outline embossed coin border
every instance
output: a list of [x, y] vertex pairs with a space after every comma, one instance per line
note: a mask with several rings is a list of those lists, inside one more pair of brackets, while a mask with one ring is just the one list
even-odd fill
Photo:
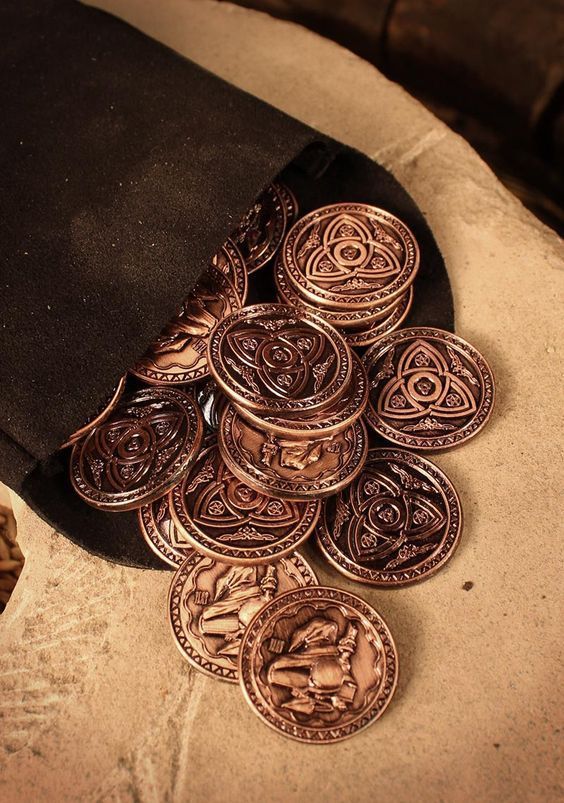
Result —
[[155, 521], [154, 514], [152, 508], [156, 501], [164, 500], [169, 508], [169, 512], [172, 521], [172, 514], [170, 510], [170, 503], [169, 494], [165, 494], [152, 502], [139, 508], [137, 512], [140, 530], [146, 542], [156, 555], [169, 565], [176, 568], [184, 562], [194, 550], [190, 547], [183, 548], [185, 552], [181, 552], [173, 547], [163, 538]]
[[[294, 482], [280, 478], [274, 483], [267, 483], [262, 472], [258, 471], [253, 465], [246, 463], [242, 465], [234, 460], [238, 453], [232, 434], [232, 425], [234, 417], [239, 415], [232, 404], [228, 404], [222, 414], [218, 434], [222, 456], [229, 469], [241, 480], [256, 487], [268, 495], [274, 494], [280, 497], [293, 500], [311, 497], [318, 499], [337, 492], [355, 479], [362, 469], [368, 448], [368, 434], [361, 417], [354, 421], [351, 425], [360, 435], [356, 440], [354, 454], [348, 462], [349, 467], [352, 461], [354, 466], [353, 471], [342, 468], [332, 480], [325, 480], [314, 485]], [[250, 425], [241, 417], [244, 424]]]
[[[248, 289], [248, 273], [246, 264], [242, 254], [236, 244], [229, 238], [223, 244], [216, 255], [212, 258], [211, 264], [223, 273], [234, 288], [239, 298], [240, 307], [244, 306], [247, 297]], [[219, 252], [223, 252], [231, 268], [230, 272], [226, 273], [216, 264], [212, 261], [219, 255]]]
[[80, 440], [89, 433], [90, 430], [104, 422], [109, 416], [118, 404], [124, 391], [127, 379], [127, 372], [120, 379], [112, 393], [111, 398], [102, 411], [95, 415], [91, 420], [87, 422], [73, 433], [69, 438], [59, 449], [64, 449], [68, 447], [73, 446]]
[[401, 325], [410, 312], [413, 300], [413, 288], [409, 287], [406, 294], [395, 307], [393, 311], [389, 317], [376, 323], [373, 327], [368, 327], [364, 330], [359, 332], [352, 332], [346, 331], [342, 334], [350, 348], [357, 348], [367, 346], [373, 343], [397, 328]]
[[[320, 744], [341, 741], [366, 728], [382, 715], [391, 701], [397, 685], [399, 662], [397, 649], [389, 628], [382, 616], [362, 599], [354, 594], [326, 586], [318, 586], [290, 591], [276, 597], [257, 613], [247, 627], [242, 639], [239, 657], [239, 680], [244, 696], [254, 713], [271, 728], [297, 741]], [[274, 713], [258, 687], [253, 669], [254, 654], [260, 645], [261, 632], [274, 618], [278, 618], [284, 610], [300, 603], [314, 607], [316, 601], [332, 604], [336, 607], [347, 607], [356, 618], [364, 619], [378, 635], [382, 644], [385, 661], [385, 671], [376, 700], [368, 710], [360, 713], [356, 719], [344, 726], [329, 726], [325, 728], [310, 728], [292, 723]]]
[[439, 550], [435, 550], [417, 565], [409, 569], [388, 572], [365, 567], [355, 562], [338, 548], [331, 534], [331, 528], [326, 521], [324, 508], [316, 529], [316, 538], [321, 551], [333, 566], [342, 574], [352, 579], [375, 587], [388, 588], [400, 587], [420, 582], [432, 576], [453, 556], [460, 541], [463, 523], [463, 514], [459, 497], [453, 484], [445, 473], [429, 460], [419, 455], [400, 449], [375, 448], [370, 450], [363, 468], [369, 467], [371, 462], [394, 461], [415, 467], [424, 473], [440, 491], [448, 514], [448, 525]]
[[[341, 395], [350, 377], [352, 361], [350, 355], [350, 350], [341, 334], [320, 317], [303, 308], [292, 307], [282, 304], [267, 303], [248, 306], [232, 313], [221, 321], [212, 332], [208, 344], [208, 365], [212, 376], [223, 392], [238, 404], [246, 406], [259, 413], [297, 413], [323, 409], [327, 407]], [[329, 386], [322, 391], [303, 399], [278, 399], [261, 397], [236, 380], [224, 364], [222, 353], [222, 342], [228, 331], [241, 323], [252, 322], [257, 318], [268, 316], [277, 319], [287, 318], [289, 323], [295, 319], [296, 324], [309, 323], [314, 329], [321, 330], [327, 339], [332, 342], [338, 362], [337, 371]]]
[[[195, 552], [185, 559], [174, 574], [169, 590], [167, 605], [169, 622], [173, 633], [174, 641], [182, 656], [196, 669], [211, 677], [233, 683], [238, 683], [239, 678], [238, 669], [229, 669], [218, 666], [203, 656], [193, 647], [182, 626], [180, 619], [180, 600], [186, 581], [202, 560], [211, 561], [215, 563], [221, 563], [226, 566], [232, 565]], [[299, 552], [293, 552], [275, 562], [294, 561], [298, 571], [304, 580], [304, 584], [301, 588], [317, 586], [317, 576], [309, 564]], [[178, 602], [173, 600], [178, 595]]]
[[[299, 500], [296, 504], [301, 504], [304, 509], [302, 518], [294, 531], [278, 541], [259, 547], [237, 547], [219, 543], [198, 527], [193, 522], [184, 504], [184, 489], [193, 472], [189, 471], [170, 493], [170, 508], [174, 522], [196, 550], [216, 560], [228, 563], [243, 565], [252, 565], [258, 563], [271, 563], [295, 551], [309, 536], [316, 526], [321, 510], [321, 500]], [[201, 452], [192, 467], [193, 469], [216, 449], [220, 458], [224, 458], [216, 444]], [[251, 487], [255, 491], [269, 498], [269, 493]], [[248, 485], [247, 480], [235, 474], [236, 479]], [[227, 468], [232, 471], [231, 467], [224, 461]]]
[[477, 367], [482, 385], [482, 397], [479, 408], [471, 420], [453, 434], [424, 439], [419, 436], [407, 435], [385, 423], [373, 408], [370, 396], [363, 416], [379, 436], [399, 446], [422, 450], [438, 450], [450, 448], [466, 441], [478, 433], [490, 418], [495, 403], [495, 382], [493, 372], [483, 355], [467, 341], [457, 335], [441, 329], [430, 327], [414, 327], [396, 331], [376, 342], [366, 353], [363, 359], [371, 386], [371, 370], [381, 354], [390, 347], [410, 339], [438, 339], [441, 343], [445, 342], [460, 349]]
[[[112, 493], [99, 491], [84, 480], [81, 468], [83, 450], [93, 436], [94, 430], [89, 433], [84, 440], [74, 446], [70, 457], [70, 476], [73, 487], [80, 497], [97, 508], [114, 511], [135, 509], [151, 502], [168, 492], [178, 481], [191, 462], [195, 454], [199, 451], [203, 438], [203, 419], [198, 407], [190, 395], [176, 389], [155, 386], [135, 393], [121, 400], [113, 412], [126, 405], [142, 402], [160, 401], [175, 402], [183, 411], [187, 420], [187, 436], [189, 440], [180, 454], [164, 473], [151, 474], [147, 482], [140, 488], [130, 491]], [[111, 420], [111, 416], [102, 423], [106, 424]]]
[[[287, 277], [294, 285], [297, 291], [313, 301], [329, 307], [345, 307], [368, 308], [383, 301], [390, 301], [406, 289], [413, 282], [419, 267], [419, 246], [413, 234], [404, 222], [390, 213], [380, 208], [365, 204], [349, 203], [340, 203], [319, 208], [304, 216], [293, 225], [286, 238], [281, 254]], [[307, 279], [303, 274], [300, 266], [296, 263], [293, 252], [295, 241], [305, 228], [323, 219], [341, 214], [356, 214], [374, 217], [380, 223], [389, 224], [398, 233], [403, 243], [406, 257], [398, 277], [382, 288], [348, 295], [323, 289]]]

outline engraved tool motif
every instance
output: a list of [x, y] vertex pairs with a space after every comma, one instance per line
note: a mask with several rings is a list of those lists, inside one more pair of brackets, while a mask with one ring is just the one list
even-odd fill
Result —
[[244, 634], [239, 659], [240, 682], [249, 705], [268, 725], [299, 741], [318, 743], [342, 740], [367, 726], [381, 715], [389, 703], [397, 681], [397, 653], [389, 631], [379, 614], [358, 597], [333, 588], [316, 587], [286, 592], [269, 603], [255, 616]]
[[74, 488], [84, 500], [96, 507], [112, 510], [125, 510], [138, 507], [163, 495], [175, 484], [191, 463], [202, 442], [203, 426], [201, 415], [193, 400], [185, 393], [170, 388], [151, 388], [124, 398], [107, 420], [93, 429], [85, 439], [74, 447], [71, 457], [71, 479]]
[[310, 565], [296, 552], [270, 565], [234, 566], [194, 554], [181, 565], [172, 582], [169, 597], [169, 615], [176, 642], [183, 655], [198, 669], [221, 679], [238, 682], [238, 658], [241, 638], [248, 624], [263, 606], [277, 595], [296, 588], [318, 584]]
[[138, 519], [141, 532], [147, 543], [158, 556], [168, 564], [176, 567], [182, 564], [194, 551], [187, 540], [173, 522], [169, 504], [170, 496], [166, 495], [138, 509]]
[[366, 418], [378, 433], [392, 442], [420, 449], [438, 449], [453, 446], [471, 437], [485, 424], [492, 410], [494, 398], [494, 382], [492, 372], [484, 358], [469, 344], [451, 333], [429, 328], [403, 329], [377, 342], [367, 353], [364, 359], [371, 386]]
[[272, 498], [236, 477], [224, 463], [216, 446], [212, 446], [202, 453], [190, 472], [171, 494], [173, 518], [177, 526], [196, 549], [217, 559], [235, 563], [271, 562], [292, 551], [310, 534], [318, 519], [320, 508], [319, 501], [291, 501]]
[[405, 585], [426, 578], [435, 572], [452, 556], [460, 537], [462, 517], [459, 499], [451, 482], [432, 462], [406, 451], [397, 449], [372, 449], [369, 453], [362, 473], [345, 491], [326, 501], [317, 532], [320, 547], [331, 562], [343, 573], [357, 580], [384, 587]]

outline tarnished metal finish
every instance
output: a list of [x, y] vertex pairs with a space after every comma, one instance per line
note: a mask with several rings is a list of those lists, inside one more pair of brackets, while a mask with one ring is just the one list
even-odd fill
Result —
[[248, 624], [263, 606], [282, 593], [301, 587], [317, 585], [317, 579], [312, 569], [300, 554], [295, 552], [269, 565], [235, 566], [193, 552], [181, 565], [173, 578], [168, 597], [169, 619], [175, 641], [181, 653], [196, 669], [217, 679], [236, 683], [238, 679], [238, 660], [241, 639]]
[[295, 740], [319, 744], [340, 741], [365, 728], [381, 716], [391, 701], [398, 679], [398, 655], [392, 636], [382, 617], [359, 597], [337, 589], [319, 586], [290, 591], [274, 599], [262, 608], [248, 626], [242, 640], [239, 659], [239, 677], [243, 692], [251, 708], [267, 725]]
[[438, 467], [423, 457], [402, 449], [370, 449], [363, 471], [347, 489], [326, 500], [317, 529], [318, 542], [323, 553], [340, 572], [358, 581], [382, 587], [397, 587], [426, 579], [440, 569], [452, 555], [458, 544], [462, 527], [462, 513], [459, 498], [450, 480]]
[[370, 383], [369, 402], [365, 412], [366, 419], [379, 435], [395, 444], [422, 450], [436, 450], [449, 448], [464, 442], [477, 433], [489, 419], [494, 403], [494, 378], [488, 363], [476, 349], [457, 335], [435, 328], [413, 328], [400, 330], [380, 340], [365, 354], [364, 361]]
[[71, 482], [76, 492], [87, 502], [97, 508], [119, 511], [137, 508], [164, 495], [178, 482], [198, 454], [203, 439], [203, 420], [197, 405], [189, 395], [176, 389], [153, 387], [122, 398], [119, 404], [104, 422], [90, 431], [86, 438], [73, 448], [70, 466]]
[[163, 561], [172, 566], [179, 566], [188, 558], [194, 554], [194, 550], [178, 528], [174, 524], [169, 504], [169, 493], [164, 496], [138, 509], [138, 519], [141, 532], [145, 540], [150, 547]]

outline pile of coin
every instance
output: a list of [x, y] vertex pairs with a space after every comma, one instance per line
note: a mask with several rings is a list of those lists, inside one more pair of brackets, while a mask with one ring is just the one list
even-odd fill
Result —
[[346, 342], [353, 347], [367, 346], [398, 327], [409, 313], [413, 298], [413, 283], [419, 267], [419, 248], [413, 235], [403, 222], [385, 210], [363, 204], [343, 203], [314, 210], [297, 221], [288, 233], [275, 268], [275, 279], [279, 298], [283, 303], [310, 309], [341, 331]]
[[[88, 503], [104, 510], [137, 510], [141, 533], [156, 554], [176, 569], [169, 592], [169, 618], [177, 646], [193, 667], [218, 679], [239, 683], [250, 706], [267, 725], [299, 741], [322, 743], [344, 739], [376, 720], [388, 706], [397, 682], [399, 657], [384, 619], [360, 597], [319, 583], [312, 568], [297, 550], [315, 532], [319, 554], [347, 578], [382, 588], [403, 586], [427, 578], [447, 563], [460, 539], [463, 513], [453, 484], [437, 466], [414, 451], [446, 449], [467, 440], [482, 428], [492, 411], [494, 392], [492, 373], [482, 355], [456, 335], [432, 328], [397, 328], [409, 310], [419, 258], [417, 244], [405, 224], [383, 210], [359, 204], [343, 203], [310, 212], [292, 226], [298, 202], [279, 182], [266, 190], [218, 254], [160, 337], [115, 388], [104, 406], [71, 439], [70, 473], [74, 489]], [[245, 306], [250, 272], [260, 269], [275, 271], [279, 302]], [[363, 358], [351, 349], [372, 342]], [[379, 439], [371, 448], [365, 422]]]

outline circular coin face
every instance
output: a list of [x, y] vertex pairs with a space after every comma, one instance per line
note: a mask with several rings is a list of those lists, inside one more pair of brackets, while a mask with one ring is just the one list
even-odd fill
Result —
[[210, 332], [218, 322], [235, 310], [240, 308], [239, 298], [232, 284], [220, 270], [212, 265], [202, 276], [184, 303], [181, 311], [165, 328], [150, 349], [132, 369], [131, 373], [148, 383], [160, 385], [165, 384], [182, 384], [196, 381], [208, 375], [207, 354], [207, 344]]
[[393, 307], [389, 316], [383, 320], [374, 323], [359, 331], [352, 331], [348, 330], [343, 333], [344, 338], [350, 348], [358, 348], [370, 345], [389, 333], [398, 328], [403, 322], [409, 313], [413, 299], [413, 289], [411, 286], [399, 299]]
[[240, 250], [246, 263], [248, 272], [252, 273], [266, 264], [276, 253], [282, 243], [285, 233], [297, 215], [297, 203], [295, 198], [288, 188], [279, 183], [272, 183], [262, 194], [248, 212], [238, 228], [233, 234], [232, 238]]
[[106, 419], [117, 404], [123, 393], [127, 379], [127, 375], [123, 375], [100, 410], [69, 438], [67, 442], [60, 447], [62, 449], [75, 444], [93, 428], [101, 423]]
[[303, 742], [322, 743], [340, 741], [365, 728], [381, 716], [393, 696], [398, 676], [397, 650], [390, 632], [382, 617], [362, 599], [339, 589], [318, 586], [287, 592], [267, 604], [248, 625], [242, 640], [239, 661], [239, 678], [245, 696], [253, 711], [269, 726], [289, 737]]
[[414, 279], [419, 265], [419, 250], [416, 240], [402, 221], [383, 210], [363, 204], [343, 203], [320, 208], [306, 215], [293, 225], [284, 243], [281, 256], [287, 277], [299, 292], [314, 302], [319, 302], [329, 307], [366, 309], [389, 300], [405, 291]]
[[200, 447], [203, 435], [203, 422], [201, 414], [192, 398], [179, 390], [168, 388], [150, 388], [123, 398], [108, 419], [91, 431], [86, 438], [72, 449], [70, 464], [71, 481], [76, 492], [87, 502], [97, 508], [116, 511], [134, 509], [161, 497], [175, 485], [192, 462]]
[[366, 353], [364, 360], [370, 384], [369, 400], [365, 413], [367, 420], [379, 435], [396, 444], [417, 449], [439, 450], [458, 445], [476, 434], [488, 420], [494, 404], [494, 379], [489, 365], [479, 352], [467, 342], [452, 333], [432, 328], [410, 328], [400, 330], [380, 340]]
[[208, 362], [212, 375], [226, 395], [239, 404], [257, 412], [279, 414], [301, 414], [329, 407], [344, 392], [351, 374], [351, 352], [341, 336], [328, 324], [320, 318], [305, 310], [278, 304], [259, 304], [234, 312], [217, 326], [210, 337], [208, 349]]
[[241, 479], [268, 494], [279, 498], [296, 499], [312, 497], [318, 499], [336, 492], [350, 483], [362, 468], [367, 452], [367, 434], [362, 420], [358, 419], [343, 431], [321, 438], [285, 438], [274, 435], [252, 425], [240, 416], [232, 405], [228, 405], [222, 414], [218, 436], [222, 455], [229, 468]]
[[239, 302], [239, 306], [243, 306], [246, 300], [248, 287], [248, 274], [244, 259], [241, 253], [232, 240], [228, 239], [212, 259], [211, 264], [222, 272], [234, 288], [237, 294]]
[[192, 468], [171, 494], [171, 509], [174, 522], [195, 549], [216, 559], [231, 563], [248, 564], [272, 562], [291, 552], [310, 535], [320, 514], [320, 502], [316, 500], [296, 502], [272, 498], [236, 477], [224, 463], [216, 445], [203, 451]]
[[168, 602], [169, 616], [176, 644], [185, 658], [197, 669], [218, 679], [234, 682], [238, 681], [238, 661], [241, 638], [248, 624], [263, 606], [282, 593], [302, 587], [317, 585], [317, 579], [312, 569], [297, 552], [268, 565], [235, 566], [193, 553], [178, 569], [171, 584]]
[[317, 531], [318, 542], [323, 552], [339, 571], [355, 580], [383, 587], [401, 586], [425, 579], [436, 572], [452, 555], [459, 541], [462, 522], [460, 502], [452, 483], [433, 463], [413, 453], [397, 449], [374, 449], [369, 452], [363, 471], [347, 489], [326, 500]]
[[368, 395], [368, 380], [361, 360], [353, 351], [352, 356], [352, 369], [350, 381], [342, 396], [331, 407], [316, 414], [305, 413], [299, 418], [286, 418], [266, 415], [261, 417], [242, 407], [237, 410], [245, 419], [259, 428], [282, 437], [299, 438], [323, 438], [337, 433], [347, 428], [360, 417], [366, 406]]
[[183, 563], [187, 558], [194, 554], [194, 550], [180, 531], [174, 524], [169, 505], [169, 494], [165, 496], [139, 508], [138, 513], [139, 526], [144, 539], [155, 553], [168, 564], [176, 567]]

